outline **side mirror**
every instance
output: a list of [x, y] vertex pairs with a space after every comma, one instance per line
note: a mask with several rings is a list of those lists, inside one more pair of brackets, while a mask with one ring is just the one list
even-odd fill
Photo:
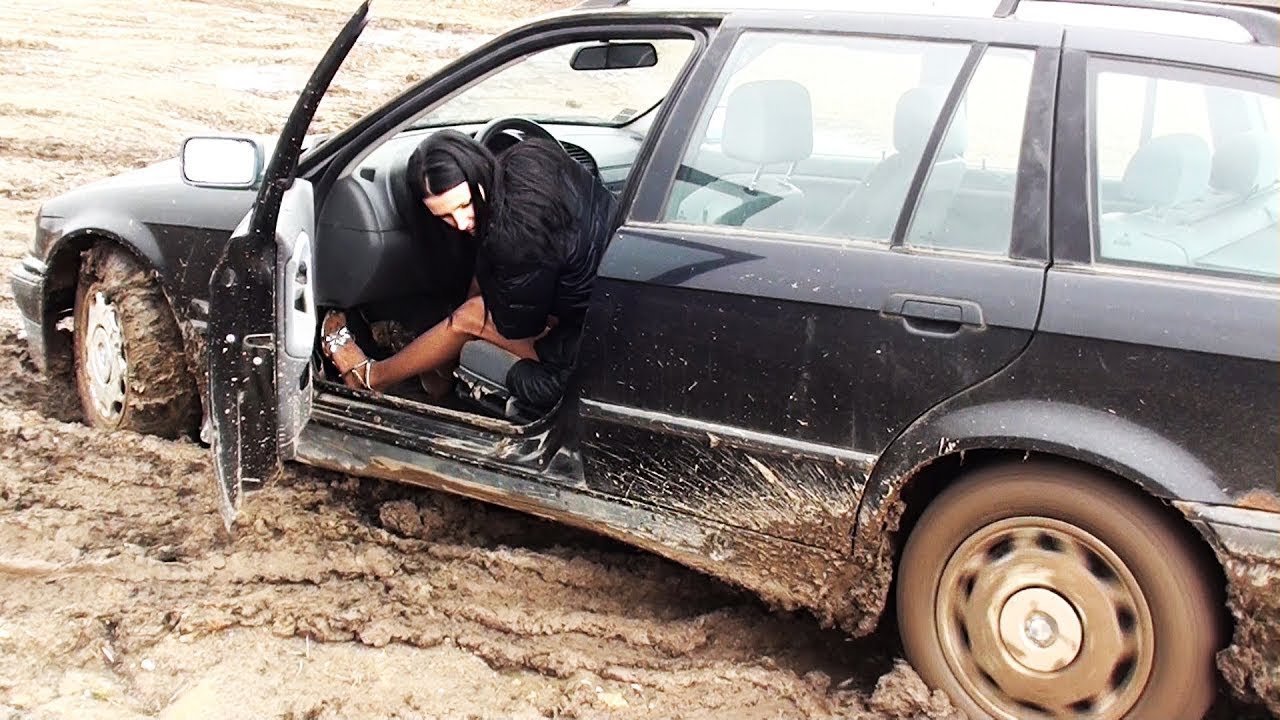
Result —
[[186, 183], [200, 187], [239, 189], [250, 189], [257, 184], [262, 174], [265, 154], [262, 146], [255, 140], [237, 137], [195, 136], [184, 140], [180, 157], [181, 174]]
[[599, 70], [630, 69], [656, 66], [658, 58], [657, 48], [650, 42], [610, 42], [601, 44], [581, 47], [574, 54], [570, 64], [573, 69], [582, 71]]

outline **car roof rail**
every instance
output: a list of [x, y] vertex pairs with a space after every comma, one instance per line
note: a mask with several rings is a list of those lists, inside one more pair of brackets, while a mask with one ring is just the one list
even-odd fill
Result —
[[627, 5], [628, 0], [584, 0], [576, 5], [575, 9], [583, 10], [588, 9], [605, 9], [621, 7]]
[[[1037, 0], [1044, 2], [1079, 3], [1187, 13], [1218, 17], [1234, 21], [1250, 34], [1256, 43], [1273, 47], [1280, 46], [1280, 15], [1260, 7], [1242, 3], [1216, 2], [1200, 2], [1184, 0]], [[1003, 18], [1011, 17], [1016, 11], [1020, 0], [1001, 0], [994, 13], [994, 17]]]

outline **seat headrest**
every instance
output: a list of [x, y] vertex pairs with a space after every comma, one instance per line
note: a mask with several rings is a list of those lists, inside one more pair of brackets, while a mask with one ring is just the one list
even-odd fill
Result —
[[[917, 158], [922, 154], [946, 101], [948, 88], [940, 86], [921, 86], [909, 90], [900, 97], [896, 106], [894, 122], [894, 146], [898, 153]], [[939, 161], [952, 159], [963, 155], [967, 147], [967, 117], [962, 104], [958, 108], [936, 157]]]
[[1273, 137], [1263, 132], [1240, 133], [1226, 140], [1214, 153], [1209, 183], [1214, 189], [1233, 194], [1247, 196], [1260, 189], [1269, 187], [1278, 181], [1278, 169], [1277, 144]]
[[1145, 207], [1170, 205], [1201, 196], [1207, 191], [1210, 173], [1210, 151], [1206, 141], [1194, 134], [1171, 134], [1153, 138], [1140, 148], [1131, 159], [1124, 174], [1122, 185], [1125, 196]]
[[810, 157], [813, 149], [813, 122], [811, 97], [806, 87], [791, 80], [764, 80], [745, 83], [734, 90], [729, 97], [726, 108], [722, 144], [724, 152], [729, 157], [758, 165], [786, 162], [797, 162]]

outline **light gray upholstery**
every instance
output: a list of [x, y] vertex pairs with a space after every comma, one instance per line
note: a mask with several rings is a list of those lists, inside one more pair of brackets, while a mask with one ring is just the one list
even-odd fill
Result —
[[[905, 92], [896, 104], [893, 137], [895, 153], [878, 164], [824, 225], [824, 232], [845, 236], [884, 240], [891, 237], [911, 183], [931, 134], [945, 104], [948, 88], [943, 86], [921, 86]], [[967, 117], [960, 106], [947, 132], [931, 169], [925, 193], [917, 207], [911, 234], [923, 243], [933, 243], [946, 217], [952, 200], [964, 177], [966, 166], [963, 156], [967, 146]]]
[[1122, 191], [1125, 198], [1143, 207], [1166, 207], [1200, 197], [1207, 191], [1210, 175], [1211, 157], [1208, 145], [1202, 138], [1191, 134], [1171, 134], [1153, 138], [1136, 152], [1127, 167], [1122, 180]]
[[729, 157], [759, 166], [780, 163], [798, 162], [809, 157], [813, 149], [813, 126], [811, 97], [806, 87], [797, 82], [788, 80], [763, 80], [743, 84], [732, 92], [726, 105], [722, 144], [724, 152]]
[[474, 374], [504, 388], [508, 371], [519, 361], [519, 357], [491, 343], [481, 340], [473, 340], [463, 346], [460, 356], [460, 366]]
[[768, 165], [797, 163], [808, 158], [813, 151], [813, 120], [810, 94], [802, 84], [788, 80], [764, 80], [742, 84], [731, 93], [726, 105], [721, 149], [728, 158], [754, 166], [753, 173], [725, 175], [716, 184], [695, 190], [681, 204], [678, 219], [695, 222], [787, 231], [796, 228], [804, 210], [804, 193], [791, 183], [788, 175], [790, 168], [779, 168], [782, 172], [765, 172]]
[[1105, 214], [1100, 220], [1100, 251], [1103, 258], [1145, 262], [1184, 267], [1192, 261], [1181, 241], [1187, 237], [1187, 227], [1179, 218], [1174, 206], [1202, 198], [1208, 192], [1211, 160], [1208, 144], [1200, 137], [1189, 134], [1172, 134], [1152, 138], [1135, 153], [1126, 168], [1120, 189], [1123, 199], [1138, 206], [1133, 212]]
[[1247, 196], [1273, 185], [1278, 181], [1278, 148], [1274, 138], [1263, 132], [1240, 133], [1224, 141], [1214, 154], [1209, 183], [1214, 189], [1238, 196]]

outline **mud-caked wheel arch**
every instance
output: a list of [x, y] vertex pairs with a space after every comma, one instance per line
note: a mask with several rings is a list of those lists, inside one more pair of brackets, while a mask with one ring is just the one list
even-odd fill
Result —
[[1042, 462], [992, 466], [961, 477], [928, 507], [911, 534], [901, 560], [897, 598], [900, 631], [908, 658], [929, 685], [945, 691], [960, 708], [976, 719], [1089, 718], [1093, 720], [1132, 718], [1199, 719], [1216, 698], [1215, 652], [1223, 645], [1220, 581], [1184, 526], [1135, 489], [1080, 467]]
[[144, 267], [126, 251], [101, 243], [83, 254], [76, 290], [73, 344], [76, 389], [86, 422], [93, 427], [127, 430], [170, 438], [192, 434], [198, 422], [200, 408], [196, 386], [187, 366], [181, 334], [165, 296]]

